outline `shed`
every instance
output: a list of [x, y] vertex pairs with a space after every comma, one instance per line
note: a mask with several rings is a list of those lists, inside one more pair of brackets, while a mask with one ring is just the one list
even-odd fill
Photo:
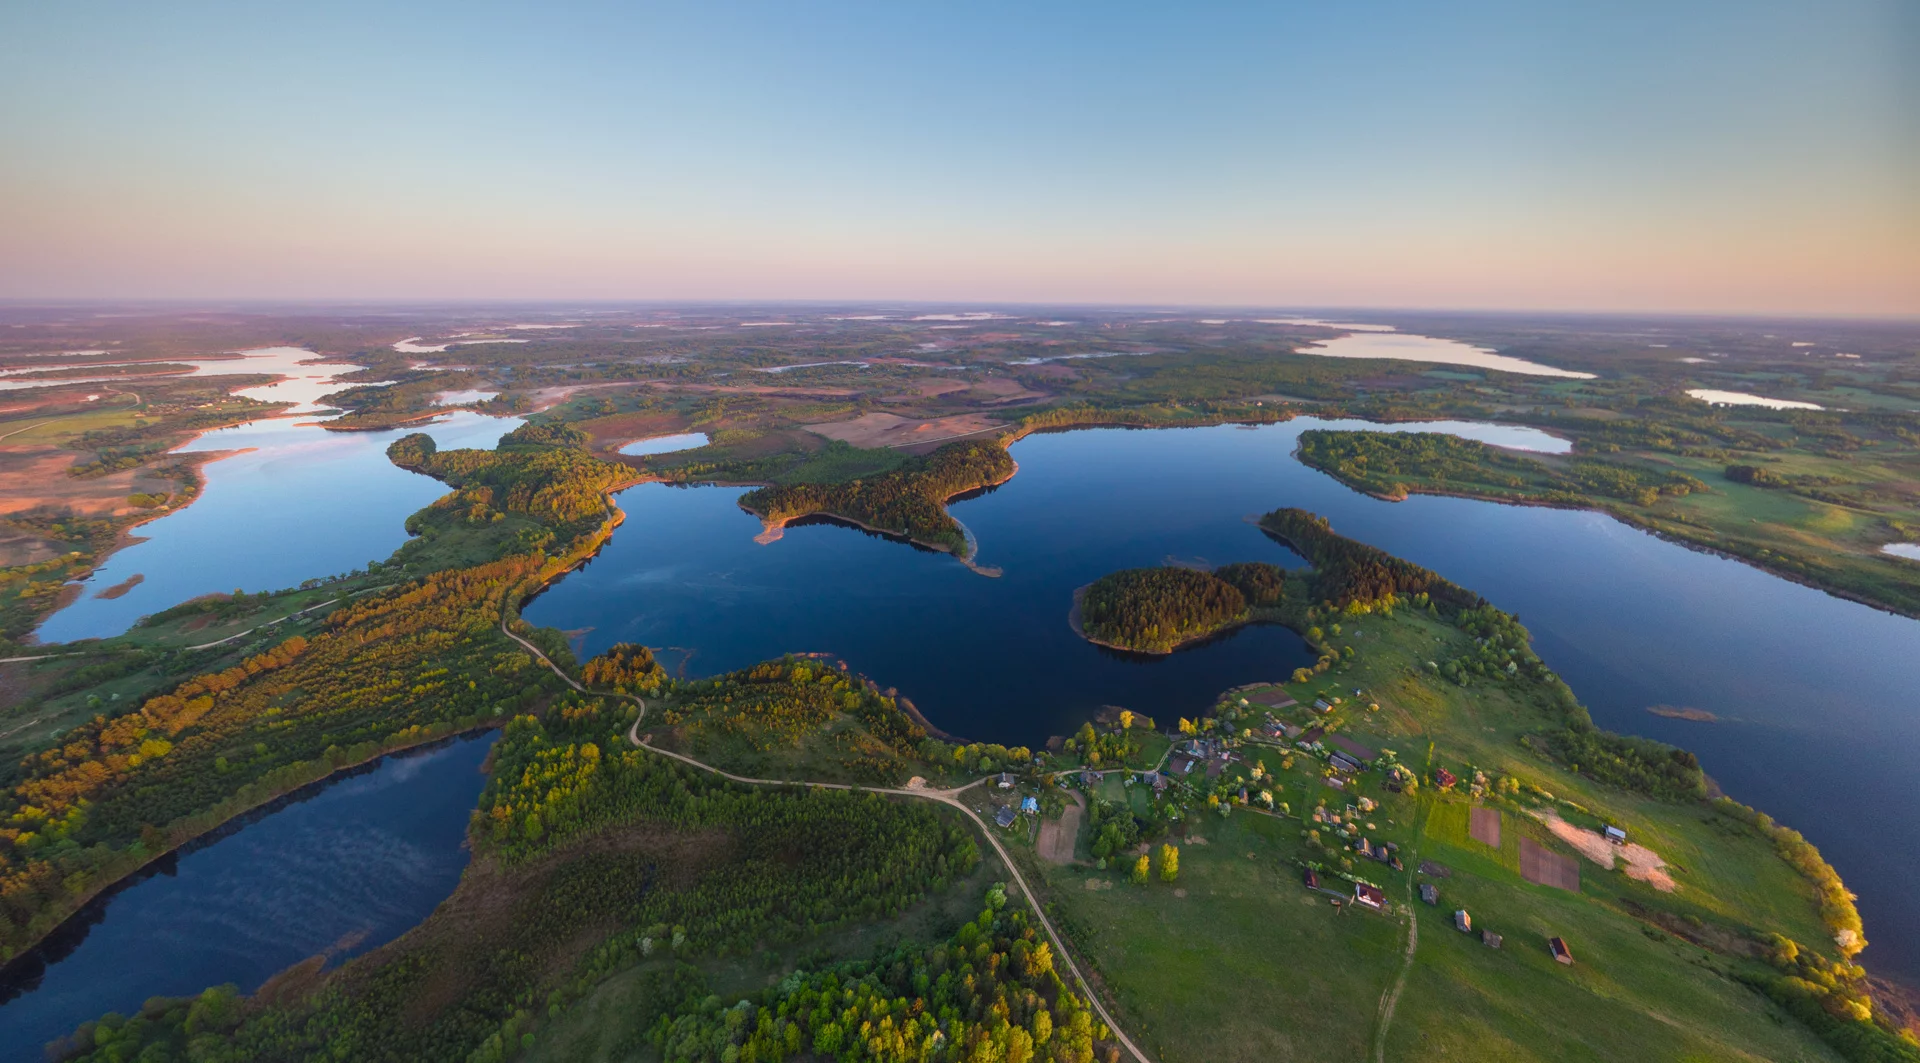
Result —
[[1605, 829], [1604, 833], [1608, 841], [1618, 845], [1624, 845], [1627, 839], [1627, 835], [1625, 831], [1618, 827], [1609, 825]]
[[1319, 883], [1317, 873], [1310, 868], [1305, 871], [1304, 879], [1305, 885], [1310, 889], [1319, 889]]
[[1363, 770], [1362, 764], [1343, 752], [1335, 751], [1330, 758], [1330, 762], [1335, 769], [1347, 773], [1357, 773]]
[[1482, 941], [1489, 947], [1497, 949], [1502, 947], [1502, 938], [1499, 934], [1483, 929], [1481, 932]]
[[1574, 961], [1567, 943], [1561, 937], [1552, 937], [1548, 942], [1550, 951], [1557, 962], [1564, 964], [1571, 965]]
[[1016, 814], [1011, 805], [1001, 807], [995, 815], [995, 824], [1003, 828], [1009, 827], [1015, 822]]
[[1437, 887], [1431, 883], [1422, 883], [1419, 888], [1421, 899], [1426, 903], [1430, 905], [1437, 905], [1438, 901], [1438, 894]]
[[1472, 931], [1472, 922], [1470, 914], [1464, 909], [1460, 909], [1455, 911], [1454, 920], [1456, 929], [1464, 933]]
[[1355, 902], [1377, 909], [1384, 909], [1386, 902], [1384, 894], [1379, 888], [1363, 882], [1356, 882], [1355, 887], [1354, 898]]
[[1315, 700], [1313, 706], [1315, 710], [1322, 713], [1331, 712], [1332, 706], [1325, 698]]

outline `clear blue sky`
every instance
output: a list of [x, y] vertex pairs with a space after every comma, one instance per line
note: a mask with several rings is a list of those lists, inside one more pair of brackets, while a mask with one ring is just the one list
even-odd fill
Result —
[[112, 4], [12, 2], [0, 7], [0, 296], [843, 298], [1882, 312], [1920, 312], [1920, 4], [1909, 2], [1539, 3], [993, 4]]

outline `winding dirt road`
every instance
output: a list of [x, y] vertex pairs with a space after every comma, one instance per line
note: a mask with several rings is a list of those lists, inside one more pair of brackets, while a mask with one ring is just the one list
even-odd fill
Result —
[[958, 795], [985, 782], [984, 778], [950, 789], [855, 787], [848, 784], [753, 778], [732, 774], [684, 755], [647, 745], [638, 731], [648, 709], [645, 700], [633, 695], [621, 695], [592, 691], [570, 677], [533, 644], [510, 630], [503, 618], [501, 631], [531, 654], [576, 691], [587, 694], [625, 698], [639, 705], [640, 715], [628, 732], [628, 740], [635, 746], [741, 784], [769, 786], [805, 785], [824, 789], [855, 789], [934, 801], [956, 809], [976, 824], [1009, 872], [1053, 946], [1054, 952], [1113, 1036], [1139, 1063], [1155, 1062], [1120, 1029], [1078, 967], [1061, 936], [1046, 915], [1038, 899], [1006, 849], [981, 817], [959, 799]]

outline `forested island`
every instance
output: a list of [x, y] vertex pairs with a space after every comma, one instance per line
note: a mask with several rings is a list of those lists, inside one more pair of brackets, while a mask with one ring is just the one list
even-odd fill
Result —
[[1076, 592], [1071, 619], [1077, 633], [1098, 644], [1134, 652], [1166, 654], [1186, 643], [1202, 640], [1261, 616], [1283, 599], [1285, 580], [1283, 569], [1264, 562], [1229, 564], [1211, 572], [1176, 566], [1125, 570], [1107, 575]]
[[871, 530], [898, 535], [916, 543], [967, 558], [970, 552], [963, 529], [946, 510], [946, 502], [959, 495], [1003, 482], [1013, 476], [1017, 467], [1000, 440], [950, 442], [922, 459], [911, 459], [901, 467], [876, 476], [824, 484], [804, 483], [762, 488], [743, 495], [739, 505], [761, 517], [771, 529], [803, 516], [821, 515], [845, 520]]

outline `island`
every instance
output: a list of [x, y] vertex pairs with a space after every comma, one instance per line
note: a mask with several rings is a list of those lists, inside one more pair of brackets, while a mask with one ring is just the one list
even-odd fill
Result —
[[1228, 565], [1212, 571], [1176, 566], [1125, 570], [1112, 573], [1076, 591], [1068, 621], [1078, 635], [1096, 644], [1125, 651], [1161, 655], [1251, 622], [1272, 618], [1272, 611], [1284, 596], [1285, 572], [1270, 563], [1248, 562]]

